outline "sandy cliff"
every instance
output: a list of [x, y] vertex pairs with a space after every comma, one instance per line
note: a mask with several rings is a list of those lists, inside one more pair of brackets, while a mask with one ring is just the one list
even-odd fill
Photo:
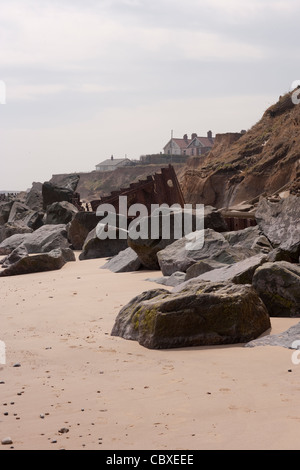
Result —
[[205, 203], [219, 208], [232, 206], [243, 201], [248, 201], [264, 193], [269, 195], [287, 188], [298, 193], [300, 186], [300, 106], [292, 104], [291, 94], [287, 94], [265, 112], [260, 121], [243, 135], [235, 134], [217, 135], [215, 146], [205, 159], [201, 161], [199, 158], [189, 160], [184, 171], [179, 171], [179, 178], [182, 186], [186, 201], [190, 203]]

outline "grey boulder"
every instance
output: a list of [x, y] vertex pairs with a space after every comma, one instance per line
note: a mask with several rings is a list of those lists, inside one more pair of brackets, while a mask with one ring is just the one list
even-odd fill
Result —
[[255, 289], [265, 304], [271, 317], [296, 317], [300, 315], [300, 266], [284, 261], [278, 261], [280, 262], [266, 263], [255, 271], [252, 284]]
[[111, 335], [138, 341], [141, 345], [151, 349], [160, 349], [229, 344], [248, 342], [258, 337], [270, 328], [270, 318], [264, 304], [251, 286], [226, 283], [208, 283], [204, 282], [187, 286], [185, 290], [178, 294], [170, 293], [165, 290], [155, 290], [144, 293], [134, 299], [122, 309], [117, 317]]
[[135, 251], [130, 248], [121, 251], [115, 256], [110, 259], [101, 269], [107, 269], [115, 273], [119, 273], [128, 272], [138, 271], [142, 266], [142, 264]]
[[287, 251], [291, 249], [296, 245], [300, 243], [300, 198], [296, 196], [290, 195], [289, 197], [278, 202], [271, 202], [264, 198], [261, 198], [256, 211], [256, 219], [260, 229], [263, 233], [270, 241], [274, 247], [279, 247]]
[[[6, 268], [0, 271], [0, 277], [14, 276], [40, 272], [52, 271], [61, 269], [65, 265], [67, 261], [70, 261], [72, 257], [68, 250], [64, 253], [65, 250], [59, 249], [55, 249], [51, 251], [52, 252], [33, 255], [28, 255], [24, 256], [19, 259], [14, 263], [10, 265]], [[71, 260], [75, 261], [75, 257]]]
[[66, 201], [56, 202], [47, 207], [47, 210], [45, 220], [45, 224], [50, 225], [55, 225], [64, 224], [66, 225], [73, 220], [73, 219], [78, 212], [78, 209], [72, 204]]
[[0, 245], [0, 255], [7, 255], [20, 245], [24, 244], [30, 254], [37, 253], [45, 253], [57, 248], [69, 248], [70, 246], [67, 237], [67, 233], [66, 226], [62, 224], [63, 225], [46, 225], [31, 233], [14, 235], [3, 241]]
[[[128, 246], [127, 241], [127, 231], [114, 227], [107, 227], [104, 225], [102, 226], [98, 224], [97, 227], [90, 232], [85, 241], [82, 252], [79, 257], [80, 260], [85, 260], [111, 257], [117, 255], [121, 251], [125, 250]], [[105, 232], [107, 233], [107, 237], [103, 239], [99, 236]]]

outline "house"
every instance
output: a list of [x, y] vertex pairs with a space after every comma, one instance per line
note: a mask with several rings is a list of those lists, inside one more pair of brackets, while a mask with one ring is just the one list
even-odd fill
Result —
[[104, 161], [96, 165], [96, 171], [103, 172], [113, 171], [117, 169], [118, 168], [128, 166], [133, 166], [134, 164], [131, 160], [127, 158], [115, 159], [112, 155], [111, 158]]
[[164, 148], [164, 154], [169, 155], [199, 156], [206, 154], [211, 150], [214, 144], [214, 139], [212, 136], [212, 132], [208, 131], [206, 137], [201, 137], [194, 133], [191, 135], [190, 139], [186, 133], [182, 138], [171, 138], [171, 139]]

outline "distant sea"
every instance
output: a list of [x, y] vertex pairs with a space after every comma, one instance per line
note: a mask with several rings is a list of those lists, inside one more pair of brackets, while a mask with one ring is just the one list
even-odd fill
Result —
[[13, 194], [18, 193], [21, 191], [8, 190], [10, 191], [6, 190], [0, 190], [0, 194]]

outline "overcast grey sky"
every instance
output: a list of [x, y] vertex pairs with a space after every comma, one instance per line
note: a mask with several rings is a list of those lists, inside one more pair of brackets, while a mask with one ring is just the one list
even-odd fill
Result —
[[53, 173], [94, 170], [96, 164], [112, 155], [137, 159], [143, 154], [160, 152], [169, 139], [173, 128], [175, 137], [195, 132], [203, 136], [210, 129], [215, 133], [248, 129], [259, 120], [264, 110], [290, 89], [291, 82], [300, 79], [298, 46], [300, 3], [296, 0], [84, 0], [0, 0], [0, 79], [6, 83], [6, 105], [0, 104], [0, 121], [1, 159], [0, 190], [9, 189], [22, 190], [31, 186], [32, 181], [48, 181]]

